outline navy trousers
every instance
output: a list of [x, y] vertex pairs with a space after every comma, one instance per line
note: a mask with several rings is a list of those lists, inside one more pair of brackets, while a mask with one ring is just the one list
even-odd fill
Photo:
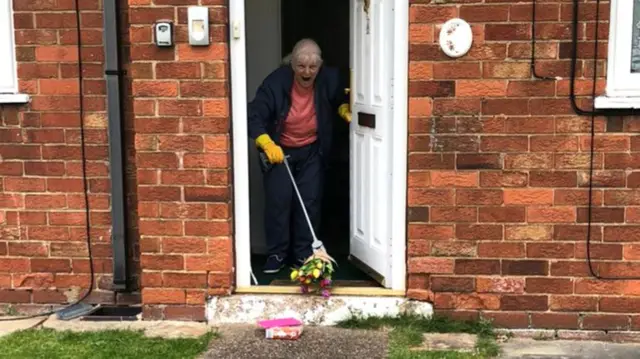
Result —
[[[270, 255], [277, 255], [281, 258], [289, 258], [291, 253], [294, 260], [305, 259], [313, 253], [312, 246], [313, 238], [284, 163], [272, 166], [264, 175], [265, 195], [265, 229], [267, 248]], [[283, 147], [284, 154], [289, 157], [288, 162], [316, 233], [318, 233], [320, 218], [321, 202], [324, 176], [322, 163], [317, 144], [313, 144], [298, 148], [291, 148]]]

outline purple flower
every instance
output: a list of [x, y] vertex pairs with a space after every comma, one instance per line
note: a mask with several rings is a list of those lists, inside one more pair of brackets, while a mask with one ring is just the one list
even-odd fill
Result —
[[321, 292], [322, 296], [325, 298], [331, 297], [330, 296], [330, 291], [326, 289], [323, 289]]
[[301, 288], [301, 292], [304, 293], [308, 293], [309, 289], [306, 285], [302, 285]]
[[330, 286], [331, 282], [331, 280], [327, 279], [323, 279], [320, 283], [321, 287], [326, 287]]

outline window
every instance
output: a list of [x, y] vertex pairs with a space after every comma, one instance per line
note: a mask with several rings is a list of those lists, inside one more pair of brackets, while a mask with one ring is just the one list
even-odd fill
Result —
[[606, 95], [596, 99], [596, 108], [640, 108], [640, 0], [611, 0], [610, 30], [608, 56]]
[[28, 101], [28, 95], [18, 94], [17, 67], [15, 49], [15, 41], [13, 25], [12, 0], [0, 0], [0, 92], [0, 103], [23, 103]]

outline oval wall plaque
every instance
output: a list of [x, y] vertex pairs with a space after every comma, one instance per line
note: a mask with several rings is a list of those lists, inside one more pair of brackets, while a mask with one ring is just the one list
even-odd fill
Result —
[[456, 58], [465, 55], [470, 50], [473, 40], [473, 34], [470, 25], [465, 20], [458, 18], [448, 20], [443, 25], [440, 32], [439, 39], [440, 46], [443, 52], [450, 57]]

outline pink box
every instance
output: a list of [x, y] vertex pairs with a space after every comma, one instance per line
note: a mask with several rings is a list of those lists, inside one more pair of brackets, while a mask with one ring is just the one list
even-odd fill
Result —
[[303, 331], [303, 326], [284, 326], [282, 327], [273, 327], [265, 329], [265, 338], [268, 339], [293, 340], [297, 340], [301, 335]]

